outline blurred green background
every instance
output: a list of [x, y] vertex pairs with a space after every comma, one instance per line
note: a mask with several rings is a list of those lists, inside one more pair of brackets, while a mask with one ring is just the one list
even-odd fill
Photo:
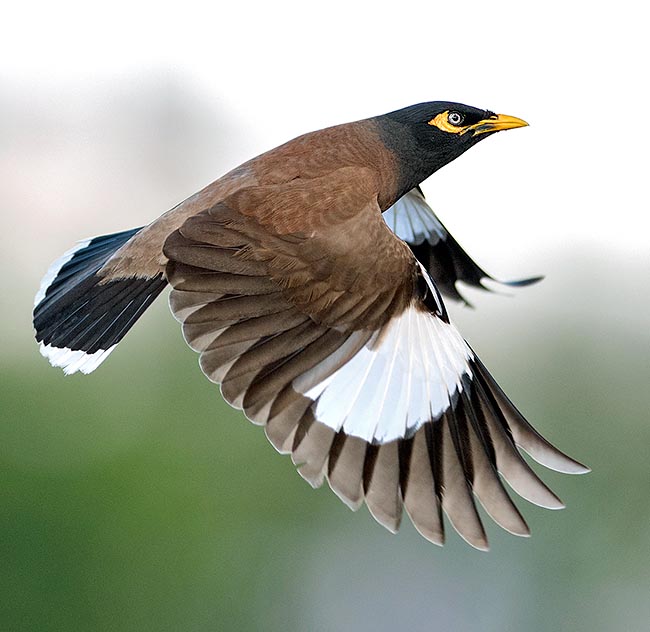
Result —
[[[487, 555], [469, 548], [450, 528], [444, 549], [429, 544], [416, 533], [406, 518], [397, 537], [377, 525], [363, 508], [355, 516], [327, 489], [313, 491], [266, 441], [263, 432], [224, 405], [217, 390], [200, 373], [195, 354], [187, 348], [163, 298], [142, 319], [107, 362], [91, 375], [66, 377], [41, 358], [31, 335], [31, 301], [47, 265], [78, 238], [140, 225], [225, 170], [250, 143], [241, 125], [183, 85], [157, 80], [113, 97], [67, 102], [18, 90], [0, 100], [2, 120], [8, 123], [3, 145], [2, 344], [0, 359], [0, 629], [13, 631], [246, 630], [648, 630], [650, 615], [650, 471], [648, 283], [650, 264], [647, 253], [576, 245], [561, 237], [520, 256], [521, 267], [494, 269], [497, 254], [517, 244], [484, 242], [476, 254], [481, 264], [504, 277], [543, 272], [548, 279], [512, 298], [467, 291], [476, 310], [452, 308], [452, 318], [507, 392], [539, 430], [561, 448], [593, 468], [588, 476], [571, 477], [544, 470], [541, 475], [568, 505], [556, 513], [518, 502], [534, 532], [531, 540], [511, 537], [486, 519], [492, 550]], [[464, 244], [481, 235], [455, 235]], [[240, 135], [243, 141], [230, 151], [228, 144]]]

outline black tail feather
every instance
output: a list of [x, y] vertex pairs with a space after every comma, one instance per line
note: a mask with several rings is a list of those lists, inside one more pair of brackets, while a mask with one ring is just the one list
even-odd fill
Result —
[[37, 339], [41, 344], [41, 352], [53, 365], [62, 367], [66, 373], [81, 371], [87, 373], [95, 369], [106, 357], [163, 289], [167, 283], [162, 274], [151, 277], [134, 277], [107, 279], [97, 274], [111, 256], [141, 229], [140, 228], [93, 238], [80, 243], [53, 264], [44, 278], [36, 298], [33, 316]]

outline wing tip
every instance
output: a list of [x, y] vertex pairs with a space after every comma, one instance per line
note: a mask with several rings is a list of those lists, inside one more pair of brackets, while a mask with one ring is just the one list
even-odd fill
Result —
[[488, 552], [490, 549], [490, 545], [482, 524], [480, 532], [471, 533], [461, 525], [456, 525], [452, 519], [447, 516], [455, 530], [466, 543], [478, 550], [484, 552]]
[[444, 532], [431, 531], [424, 528], [414, 522], [413, 524], [420, 535], [433, 544], [440, 547], [444, 547], [445, 543], [445, 536]]
[[545, 462], [537, 461], [548, 468], [558, 472], [566, 474], [579, 475], [586, 474], [591, 472], [591, 468], [576, 460], [566, 454], [553, 446], [553, 450], [550, 458], [546, 458]]
[[358, 511], [363, 504], [364, 498], [363, 494], [352, 494], [341, 489], [340, 490], [336, 484], [333, 485], [331, 480], [329, 478], [330, 487], [335, 494], [350, 510], [354, 512]]
[[545, 279], [545, 275], [539, 275], [535, 276], [522, 279], [510, 280], [505, 281], [492, 279], [503, 285], [506, 285], [512, 287], [526, 287], [540, 282]]
[[397, 516], [389, 512], [380, 510], [376, 507], [371, 507], [367, 505], [369, 510], [369, 512], [376, 522], [392, 534], [395, 535], [398, 533], [401, 523], [401, 516]]
[[475, 539], [469, 539], [462, 534], [460, 534], [463, 539], [471, 546], [475, 549], [482, 552], [487, 553], [490, 551], [490, 546], [487, 537]]
[[562, 452], [562, 459], [556, 458], [555, 460], [549, 459], [545, 459], [544, 461], [538, 460], [533, 454], [532, 457], [547, 468], [560, 473], [572, 475], [581, 475], [590, 473], [592, 470], [587, 466], [569, 457]]
[[586, 474], [591, 472], [591, 468], [572, 458], [556, 447], [531, 427], [526, 428], [521, 421], [519, 424], [513, 422], [513, 434], [515, 434], [515, 443], [534, 460], [538, 463], [549, 469], [560, 473], [573, 475]]
[[314, 489], [317, 489], [321, 487], [324, 481], [324, 471], [316, 472], [306, 464], [303, 464], [297, 467], [297, 471], [302, 478]]

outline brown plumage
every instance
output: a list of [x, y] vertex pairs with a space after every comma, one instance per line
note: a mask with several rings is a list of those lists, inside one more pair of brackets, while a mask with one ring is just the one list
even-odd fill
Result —
[[478, 284], [486, 276], [445, 230], [416, 189], [422, 180], [492, 132], [525, 124], [521, 121], [456, 104], [435, 102], [301, 136], [242, 165], [142, 229], [86, 242], [52, 267], [37, 297], [34, 322], [44, 355], [68, 372], [93, 370], [105, 358], [167, 281], [172, 287], [169, 303], [190, 347], [199, 353], [202, 372], [221, 387], [223, 398], [264, 429], [278, 452], [291, 454], [300, 474], [315, 487], [326, 478], [334, 492], [353, 510], [365, 502], [376, 521], [395, 533], [404, 508], [422, 536], [438, 544], [444, 543], [443, 510], [460, 535], [477, 548], [487, 548], [487, 539], [474, 503], [475, 495], [498, 525], [517, 535], [528, 535], [528, 527], [503, 486], [499, 472], [519, 494], [540, 505], [555, 508], [562, 506], [521, 457], [517, 445], [551, 468], [574, 473], [588, 471], [544, 440], [513, 406], [450, 322], [439, 291], [457, 300], [456, 280]]

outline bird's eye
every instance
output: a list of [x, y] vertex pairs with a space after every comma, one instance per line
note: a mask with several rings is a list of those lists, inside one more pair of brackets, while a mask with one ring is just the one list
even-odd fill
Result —
[[448, 114], [448, 121], [451, 125], [456, 126], [460, 126], [464, 120], [464, 116], [460, 113], [455, 111], [453, 111]]

